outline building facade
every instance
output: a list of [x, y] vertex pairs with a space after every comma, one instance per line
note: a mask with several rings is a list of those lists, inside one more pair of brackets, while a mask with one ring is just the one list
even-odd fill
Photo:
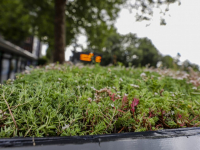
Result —
[[37, 65], [37, 60], [40, 55], [41, 47], [39, 47], [35, 46], [39, 49], [35, 49], [33, 42], [32, 43], [32, 48], [29, 47], [29, 50], [26, 46], [27, 50], [24, 49], [9, 42], [4, 40], [1, 36], [0, 38], [0, 83], [2, 83], [6, 80], [9, 79], [13, 79], [15, 78], [15, 74], [21, 72], [25, 70], [25, 66], [28, 66], [33, 65], [33, 66]]

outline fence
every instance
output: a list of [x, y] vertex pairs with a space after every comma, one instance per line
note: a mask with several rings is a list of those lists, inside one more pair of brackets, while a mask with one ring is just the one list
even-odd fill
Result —
[[21, 72], [25, 70], [25, 66], [33, 65], [35, 66], [37, 62], [37, 57], [35, 56], [31, 53], [11, 43], [0, 38], [0, 83], [4, 83], [3, 82], [8, 79], [13, 79], [15, 78], [15, 74]]

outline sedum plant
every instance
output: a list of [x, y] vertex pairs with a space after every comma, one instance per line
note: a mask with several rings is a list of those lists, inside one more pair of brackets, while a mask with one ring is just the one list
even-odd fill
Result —
[[17, 136], [30, 137], [65, 136], [106, 134], [115, 133], [130, 132], [153, 131], [162, 129], [166, 129], [190, 127], [195, 127], [200, 126], [200, 93], [198, 87], [189, 82], [189, 74], [187, 78], [179, 79], [173, 78], [167, 75], [163, 75], [162, 70], [139, 69], [116, 67], [85, 66], [76, 66], [56, 65], [52, 64], [43, 68], [34, 69], [18, 75], [16, 81], [8, 80], [0, 89], [0, 138]]

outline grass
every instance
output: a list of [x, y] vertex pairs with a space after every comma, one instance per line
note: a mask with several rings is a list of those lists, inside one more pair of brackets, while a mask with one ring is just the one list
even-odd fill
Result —
[[83, 66], [76, 66], [54, 65], [53, 64], [42, 68], [38, 68], [18, 75], [16, 81], [8, 80], [0, 89], [0, 138], [20, 136], [29, 137], [65, 136], [107, 134], [111, 133], [134, 132], [139, 132], [143, 131], [200, 126], [200, 93], [198, 87], [198, 74], [194, 72], [190, 74], [183, 72], [174, 72], [169, 70], [153, 69], [138, 69], [117, 67]]

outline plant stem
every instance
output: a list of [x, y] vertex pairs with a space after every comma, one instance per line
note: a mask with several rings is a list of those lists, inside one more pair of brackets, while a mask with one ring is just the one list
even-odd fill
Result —
[[4, 91], [3, 94], [3, 98], [9, 110], [9, 112], [11, 116], [16, 128], [18, 129], [17, 125], [11, 110], [9, 105], [6, 99], [5, 98]]
[[117, 133], [121, 133], [122, 130], [124, 130], [124, 126], [123, 128]]

